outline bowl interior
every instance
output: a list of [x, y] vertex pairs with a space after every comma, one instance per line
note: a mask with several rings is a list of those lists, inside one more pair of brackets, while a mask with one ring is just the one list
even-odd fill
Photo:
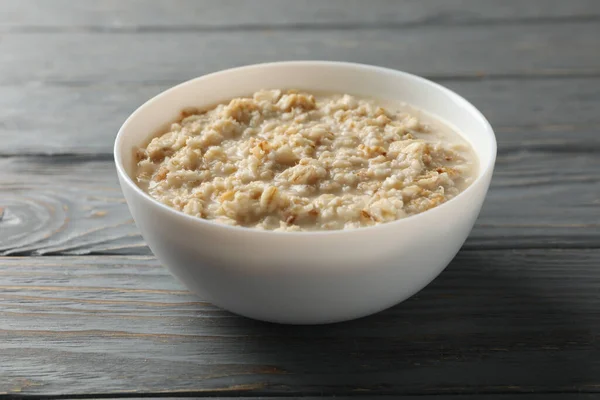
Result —
[[123, 169], [130, 180], [134, 173], [134, 150], [177, 120], [182, 110], [188, 107], [208, 107], [235, 97], [248, 95], [260, 89], [295, 89], [311, 91], [340, 93], [405, 102], [427, 112], [449, 124], [472, 145], [479, 159], [479, 177], [494, 164], [496, 149], [494, 134], [486, 119], [467, 101], [453, 92], [428, 80], [409, 74], [384, 68], [348, 63], [324, 62], [282, 62], [237, 68], [208, 75], [183, 83], [158, 95], [140, 107], [130, 116], [121, 129], [115, 144], [115, 157], [118, 167]]

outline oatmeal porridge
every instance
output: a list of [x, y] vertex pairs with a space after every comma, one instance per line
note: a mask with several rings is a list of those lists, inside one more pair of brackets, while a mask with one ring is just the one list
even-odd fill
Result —
[[226, 224], [268, 230], [291, 231], [348, 229], [376, 225], [426, 211], [453, 198], [471, 183], [476, 173], [476, 158], [466, 141], [444, 124], [408, 106], [383, 104], [369, 99], [359, 99], [349, 95], [315, 95], [298, 91], [262, 90], [250, 97], [238, 98], [206, 110], [185, 110], [179, 122], [172, 124], [168, 132], [152, 139], [146, 147], [138, 150], [136, 176], [139, 186], [155, 199], [186, 214]]

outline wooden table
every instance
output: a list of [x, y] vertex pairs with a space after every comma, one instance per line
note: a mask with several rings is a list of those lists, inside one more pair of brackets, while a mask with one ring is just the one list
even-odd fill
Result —
[[[330, 0], [190, 1], [1, 0], [0, 7], [0, 206], [4, 211], [0, 232], [0, 392], [7, 397], [200, 397], [370, 397], [377, 395], [408, 399], [600, 399], [600, 0], [470, 0], [388, 1]], [[128, 114], [142, 102], [173, 84], [222, 68], [264, 61], [291, 59], [349, 60], [407, 70], [434, 79], [466, 96], [486, 114], [497, 131], [499, 150], [496, 173], [485, 207], [462, 251], [440, 277], [412, 299], [377, 315], [349, 323], [315, 327], [276, 326], [248, 320], [218, 309], [186, 292], [151, 255], [134, 225], [117, 184], [111, 150], [116, 131]]]

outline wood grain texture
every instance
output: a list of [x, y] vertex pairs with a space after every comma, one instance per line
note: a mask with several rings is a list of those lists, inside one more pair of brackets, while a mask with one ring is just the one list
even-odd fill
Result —
[[489, 23], [513, 23], [518, 22], [533, 23], [550, 19], [556, 22], [566, 19], [586, 19], [600, 17], [600, 11], [595, 0], [572, 0], [568, 2], [560, 0], [505, 0], [501, 2], [493, 0], [405, 0], [401, 1], [375, 0], [367, 3], [359, 0], [298, 0], [285, 2], [276, 0], [255, 0], [251, 2], [240, 0], [174, 0], [169, 1], [115, 0], [79, 0], [75, 3], [68, 0], [1, 0], [0, 7], [4, 10], [0, 17], [0, 28], [22, 31], [46, 29], [89, 28], [105, 32], [113, 30], [178, 29], [238, 27], [244, 29], [255, 27], [290, 28], [306, 26], [313, 27], [380, 25], [392, 23], [399, 26]]
[[29, 159], [0, 159], [0, 164], [6, 168], [0, 178], [0, 201], [6, 213], [0, 224], [0, 252], [8, 252], [12, 249], [28, 254], [32, 252], [40, 254], [68, 251], [72, 253], [103, 251], [108, 247], [115, 251], [126, 250], [147, 253], [145, 246], [131, 218], [116, 179], [116, 174], [111, 157], [94, 161], [88, 161], [84, 158], [51, 158], [44, 157]]
[[600, 349], [596, 340], [600, 330], [598, 286], [600, 282], [600, 250], [462, 251], [443, 274], [419, 294], [391, 310], [357, 321], [327, 326], [295, 327], [259, 323], [229, 314], [188, 294], [156, 261], [148, 257], [80, 257], [0, 258], [0, 313], [3, 321], [0, 331], [0, 392], [29, 394], [108, 393], [155, 393], [167, 389], [173, 393], [233, 395], [301, 395], [437, 394], [597, 392], [600, 382]]
[[[112, 154], [113, 141], [120, 126], [131, 112], [147, 100], [170, 86], [173, 82], [168, 84], [131, 84], [127, 85], [95, 84], [79, 86], [15, 85], [0, 87], [0, 156], [27, 154]], [[575, 78], [553, 79], [544, 78], [531, 80], [511, 79], [475, 81], [440, 81], [445, 85], [472, 101], [488, 118], [497, 132], [500, 151], [552, 149], [586, 150], [591, 151], [600, 150], [600, 137], [596, 133], [600, 128], [600, 115], [597, 111], [597, 106], [600, 101], [600, 78]]]
[[[102, 157], [96, 160], [85, 157], [61, 157], [17, 157], [0, 159], [0, 198], [6, 214], [0, 224], [0, 254], [11, 255], [48, 254], [150, 254], [132, 220], [119, 188], [112, 160]], [[550, 246], [593, 247], [600, 245], [600, 193], [597, 189], [600, 182], [600, 160], [594, 152], [568, 150], [564, 152], [522, 151], [499, 154], [494, 179], [482, 212], [465, 246], [469, 248], [546, 247]]]
[[396, 68], [434, 78], [445, 77], [470, 77], [484, 75], [519, 75], [536, 76], [548, 74], [600, 74], [600, 57], [596, 51], [600, 46], [599, 23], [595, 21], [562, 24], [457, 26], [450, 28], [432, 26], [425, 29], [400, 30], [387, 28], [354, 30], [350, 29], [304, 30], [287, 33], [269, 30], [257, 30], [240, 33], [235, 31], [158, 33], [152, 32], [143, 34], [119, 33], [108, 35], [90, 32], [4, 34], [0, 43], [0, 84], [5, 85], [41, 82], [64, 83], [91, 82], [112, 83], [180, 81], [229, 67], [269, 61], [312, 59], [353, 61]]

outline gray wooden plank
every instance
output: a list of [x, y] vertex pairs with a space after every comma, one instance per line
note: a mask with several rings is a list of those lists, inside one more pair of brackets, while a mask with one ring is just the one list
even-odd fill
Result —
[[422, 292], [400, 305], [366, 319], [330, 326], [294, 327], [265, 324], [231, 315], [189, 294], [151, 257], [76, 257], [0, 258], [0, 358], [0, 392], [31, 395], [147, 393], [161, 392], [222, 395], [301, 395], [440, 394], [597, 392], [600, 374], [600, 349], [596, 340], [600, 330], [598, 286], [600, 282], [600, 250], [462, 251], [445, 272]]
[[[62, 157], [17, 157], [0, 159], [0, 207], [5, 208], [4, 217], [0, 223], [0, 254], [150, 254], [132, 220], [117, 183], [114, 167], [111, 159], [66, 156]], [[484, 207], [475, 227], [465, 245], [465, 249], [562, 246], [573, 247], [598, 247], [600, 243], [600, 204], [597, 187], [600, 182], [600, 159], [595, 152], [582, 148], [564, 152], [522, 151], [499, 155], [494, 179]]]
[[567, 74], [599, 74], [600, 68], [598, 21], [576, 23], [528, 25], [494, 25], [442, 27], [433, 25], [424, 29], [399, 30], [395, 29], [363, 29], [304, 30], [284, 33], [270, 30], [201, 32], [151, 33], [144, 34], [118, 33], [109, 35], [85, 32], [5, 34], [0, 42], [0, 85], [36, 82], [100, 82], [104, 83], [180, 81], [229, 67], [268, 61], [303, 59], [341, 60], [374, 64], [401, 69], [432, 77], [521, 74], [534, 76], [552, 73]]
[[158, 1], [126, 0], [79, 0], [75, 2], [67, 0], [22, 0], [18, 1], [2, 0], [0, 4], [0, 26], [13, 28], [36, 27], [81, 27], [98, 27], [104, 30], [147, 27], [180, 27], [269, 26], [282, 27], [306, 24], [313, 26], [339, 24], [385, 24], [391, 22], [401, 24], [451, 24], [525, 21], [530, 22], [542, 19], [552, 19], [587, 18], [600, 16], [600, 7], [595, 0], [574, 0], [567, 2], [560, 0], [507, 0], [500, 2], [493, 0], [406, 0], [402, 1], [378, 0], [367, 2], [356, 0], [331, 0], [324, 2], [317, 0], [298, 0], [292, 1], [262, 0], [258, 1], [228, 0], [213, 1], [209, 0], [164, 0]]
[[134, 252], [148, 253], [129, 213], [116, 179], [116, 175], [111, 156], [108, 160], [90, 161], [68, 158], [0, 159], [0, 164], [6, 167], [0, 179], [2, 182], [0, 199], [5, 210], [4, 217], [0, 222], [0, 248], [29, 251], [44, 248], [53, 248], [57, 246], [65, 250], [65, 246], [75, 253], [93, 251], [97, 247], [103, 248], [108, 247], [117, 252], [121, 249]]
[[[107, 154], [112, 152], [113, 141], [119, 127], [131, 112], [148, 99], [166, 89], [170, 84], [141, 84], [128, 85], [96, 84], [77, 86], [31, 85], [13, 85], [0, 87], [0, 155], [81, 153], [88, 154]], [[572, 147], [587, 148], [600, 148], [600, 138], [596, 133], [600, 127], [600, 115], [597, 111], [597, 105], [600, 100], [600, 78], [570, 78], [566, 79], [535, 79], [531, 80], [511, 79], [475, 81], [442, 81], [443, 84], [468, 98], [487, 116], [497, 132], [500, 151], [515, 149], [536, 149], [542, 146], [564, 149]]]

